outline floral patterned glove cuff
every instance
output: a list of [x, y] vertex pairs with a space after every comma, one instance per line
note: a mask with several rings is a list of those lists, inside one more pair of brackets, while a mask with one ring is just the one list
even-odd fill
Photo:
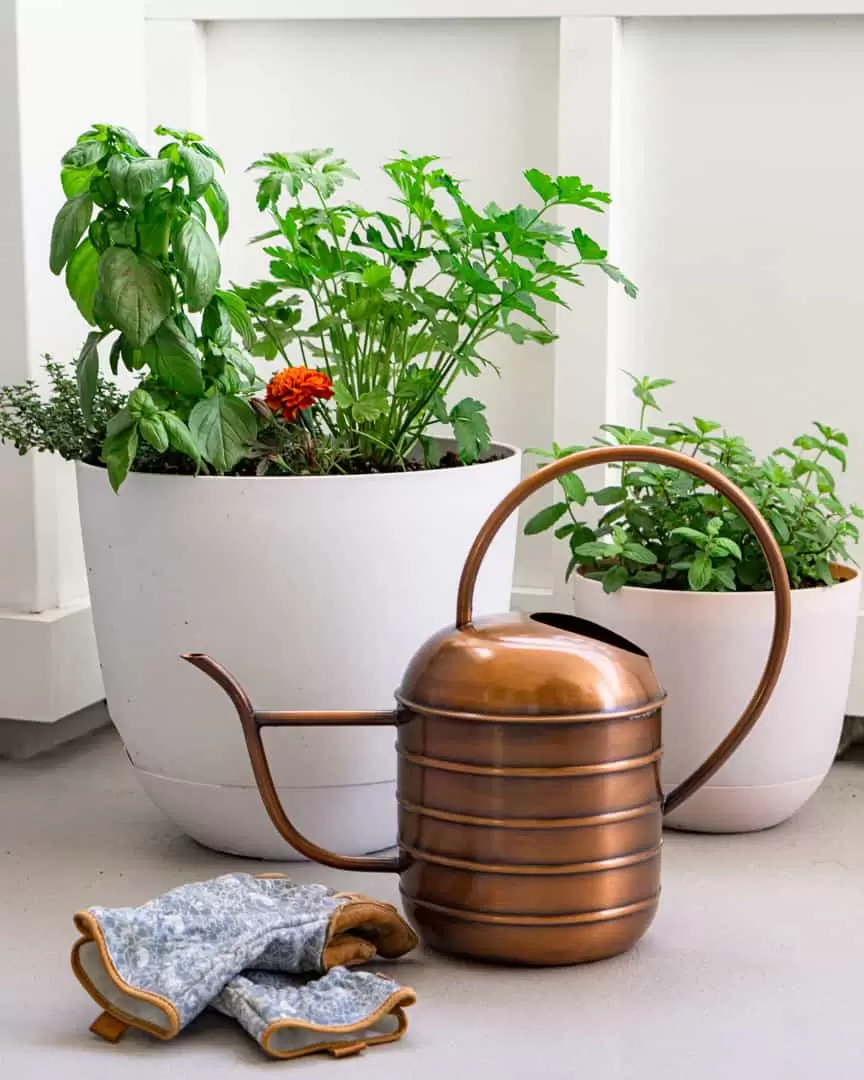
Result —
[[300, 977], [265, 971], [248, 971], [230, 981], [213, 1003], [214, 1009], [236, 1019], [271, 1057], [285, 1059], [326, 1051], [336, 1057], [346, 1056], [376, 1045], [399, 1040], [407, 1027], [404, 1009], [416, 1001], [414, 990], [400, 986], [384, 975], [336, 967], [320, 978], [307, 981]]

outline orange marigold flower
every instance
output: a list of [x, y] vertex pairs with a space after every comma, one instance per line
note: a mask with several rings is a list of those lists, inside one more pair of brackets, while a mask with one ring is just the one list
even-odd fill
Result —
[[330, 399], [333, 395], [333, 385], [331, 380], [324, 372], [304, 367], [289, 367], [275, 374], [268, 383], [266, 394], [266, 403], [274, 413], [279, 414], [288, 422], [295, 421], [300, 412], [313, 404], [316, 399]]

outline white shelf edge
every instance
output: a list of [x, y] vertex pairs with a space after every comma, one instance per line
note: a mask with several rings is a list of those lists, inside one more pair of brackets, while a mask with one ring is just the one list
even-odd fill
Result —
[[222, 20], [273, 20], [450, 19], [604, 17], [725, 17], [808, 16], [829, 17], [864, 14], [864, 0], [828, 0], [821, 4], [813, 0], [544, 0], [419, 0], [145, 0], [145, 15], [149, 20], [194, 20], [203, 22]]

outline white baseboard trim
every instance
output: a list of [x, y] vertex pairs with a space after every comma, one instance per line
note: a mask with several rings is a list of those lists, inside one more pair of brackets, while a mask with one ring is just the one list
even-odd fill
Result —
[[40, 754], [53, 751], [69, 742], [91, 734], [110, 724], [110, 719], [105, 702], [99, 702], [51, 724], [1, 719], [0, 724], [0, 757], [18, 761], [27, 760]]
[[41, 613], [27, 614], [0, 611], [0, 718], [50, 724], [85, 708], [105, 698], [89, 601], [84, 600]]

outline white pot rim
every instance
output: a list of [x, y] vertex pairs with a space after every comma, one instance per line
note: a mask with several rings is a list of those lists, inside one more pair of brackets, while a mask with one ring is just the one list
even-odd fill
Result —
[[[289, 482], [299, 483], [306, 482], [348, 483], [367, 482], [417, 482], [419, 478], [441, 477], [449, 475], [462, 475], [463, 471], [495, 467], [521, 453], [521, 449], [506, 443], [495, 442], [490, 445], [488, 452], [498, 454], [495, 459], [454, 467], [357, 474], [278, 476], [216, 476], [210, 475], [194, 476], [179, 474], [131, 471], [128, 475], [129, 480], [157, 483], [166, 482], [193, 482], [197, 484], [216, 483], [238, 483], [275, 484]], [[76, 468], [93, 472], [108, 473], [105, 467], [77, 461]]]
[[[746, 598], [773, 597], [774, 589], [725, 592], [699, 591], [684, 589], [664, 589], [648, 586], [628, 585], [623, 586], [612, 595], [625, 592], [629, 593], [650, 594], [655, 597], [689, 598], [681, 602], [724, 602], [730, 600], [741, 601]], [[823, 585], [792, 588], [793, 595], [824, 595], [842, 586], [857, 585], [861, 574], [857, 568], [843, 564], [836, 564], [838, 568], [848, 575], [838, 579], [832, 586]], [[602, 588], [602, 582], [585, 577], [581, 571], [577, 571], [573, 578], [590, 587]]]

